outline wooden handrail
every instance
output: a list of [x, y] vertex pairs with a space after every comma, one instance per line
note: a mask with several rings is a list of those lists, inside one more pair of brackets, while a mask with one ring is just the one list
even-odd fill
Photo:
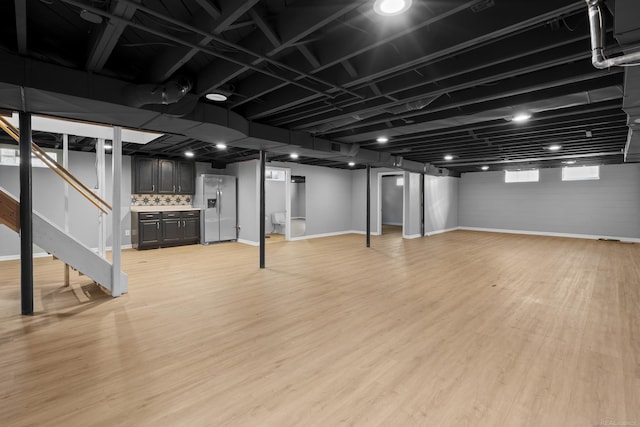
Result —
[[[91, 203], [104, 213], [108, 214], [108, 210], [112, 210], [112, 206], [98, 196], [89, 188], [79, 180], [65, 168], [53, 159], [43, 150], [36, 144], [32, 140], [31, 145], [33, 154], [42, 161], [54, 172], [70, 185]], [[4, 118], [0, 116], [0, 127], [10, 136], [19, 143], [19, 130]]]
[[20, 232], [20, 224], [19, 203], [0, 188], [0, 224], [4, 224], [16, 232]]

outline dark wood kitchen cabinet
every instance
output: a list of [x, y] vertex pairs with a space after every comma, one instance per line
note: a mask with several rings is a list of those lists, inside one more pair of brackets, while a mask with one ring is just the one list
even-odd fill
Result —
[[195, 191], [195, 164], [192, 162], [167, 159], [160, 159], [139, 157], [135, 157], [134, 160], [132, 186], [132, 193], [137, 194], [181, 194], [192, 195]]
[[132, 246], [137, 249], [144, 249], [160, 247], [162, 240], [161, 221], [161, 217], [160, 213], [150, 212], [132, 212]]
[[200, 239], [200, 212], [196, 210], [188, 211], [146, 212], [132, 212], [132, 246], [136, 249], [145, 249], [195, 244], [199, 243]]
[[157, 193], [158, 187], [158, 159], [134, 157], [133, 172], [133, 194], [153, 194]]

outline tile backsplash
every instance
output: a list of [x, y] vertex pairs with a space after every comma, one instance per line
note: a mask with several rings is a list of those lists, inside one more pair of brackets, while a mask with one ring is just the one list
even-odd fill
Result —
[[131, 194], [131, 206], [191, 206], [192, 199], [192, 195], [169, 195], [147, 194]]

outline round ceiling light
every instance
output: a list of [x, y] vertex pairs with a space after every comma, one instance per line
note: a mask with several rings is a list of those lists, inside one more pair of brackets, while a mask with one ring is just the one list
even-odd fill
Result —
[[226, 149], [227, 147], [227, 145], [223, 143], [218, 143], [214, 146], [218, 149]]
[[376, 140], [376, 142], [381, 143], [386, 143], [390, 140], [386, 137], [378, 137]]
[[355, 166], [355, 162], [350, 162], [349, 161], [348, 166], [352, 167]]
[[444, 160], [449, 161], [453, 160], [454, 156], [453, 158], [453, 155], [445, 155], [444, 158]]
[[553, 151], [557, 151], [561, 149], [563, 147], [557, 144], [555, 144], [547, 147], [548, 150]]
[[194, 152], [192, 151], [187, 151], [184, 153], [185, 157], [190, 158], [194, 157]]
[[207, 100], [218, 102], [223, 102], [227, 100], [228, 98], [227, 96], [221, 93], [209, 93], [205, 96]]
[[376, 0], [374, 3], [374, 11], [378, 14], [384, 16], [393, 16], [401, 14], [408, 10], [411, 6], [412, 2], [411, 0]]
[[485, 171], [489, 170], [489, 166], [485, 166], [487, 165], [483, 166], [482, 165], [481, 170]]
[[296, 153], [291, 153], [290, 156], [291, 159], [298, 159], [299, 157], [300, 156]]
[[520, 123], [528, 121], [532, 116], [531, 114], [527, 113], [520, 113], [513, 116], [512, 119], [513, 122]]

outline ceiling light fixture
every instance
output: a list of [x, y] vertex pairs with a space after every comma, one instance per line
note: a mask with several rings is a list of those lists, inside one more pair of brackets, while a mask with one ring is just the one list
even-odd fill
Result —
[[218, 149], [226, 149], [227, 147], [227, 145], [223, 143], [218, 143], [214, 146]]
[[569, 160], [568, 161], [564, 161], [561, 163], [565, 164], [570, 165], [576, 164], [576, 160]]
[[561, 149], [562, 147], [561, 145], [555, 144], [547, 147], [548, 150], [551, 151], [557, 151]]
[[487, 165], [483, 166], [480, 168], [484, 171], [485, 171], [489, 170], [489, 166], [485, 166]]
[[449, 161], [453, 160], [454, 156], [452, 155], [448, 155], [450, 154], [444, 156], [444, 160]]
[[194, 155], [195, 155], [193, 151], [187, 151], [184, 153], [185, 157], [190, 158], [194, 157]]
[[228, 98], [227, 96], [221, 93], [209, 93], [205, 95], [206, 99], [217, 102], [223, 102], [227, 100]]
[[386, 143], [390, 140], [386, 137], [378, 137], [376, 140], [376, 142], [381, 143]]
[[103, 20], [102, 16], [99, 15], [89, 11], [85, 9], [82, 9], [79, 14], [81, 18], [88, 22], [95, 24], [101, 24]]
[[352, 167], [355, 166], [355, 162], [350, 162], [349, 161], [348, 166]]
[[512, 121], [518, 123], [520, 123], [528, 121], [532, 116], [531, 114], [527, 113], [518, 113], [512, 117]]
[[408, 10], [411, 6], [413, 0], [376, 0], [374, 3], [374, 11], [378, 14], [384, 16], [393, 16], [401, 14]]
[[298, 159], [299, 157], [300, 156], [296, 153], [291, 153], [290, 156], [291, 159]]

